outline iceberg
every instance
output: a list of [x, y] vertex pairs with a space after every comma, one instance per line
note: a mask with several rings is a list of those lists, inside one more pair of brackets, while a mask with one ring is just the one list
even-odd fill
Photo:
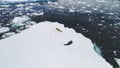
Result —
[[[65, 26], [56, 22], [50, 22], [46, 21], [35, 25], [28, 29], [27, 29], [20, 33], [11, 37], [4, 39], [0, 41], [0, 68], [112, 68], [112, 66], [108, 63], [94, 51], [94, 49], [93, 45], [89, 39], [84, 37], [82, 34], [78, 33], [77, 33], [72, 29], [63, 27]], [[74, 43], [69, 46], [64, 46], [64, 44], [72, 39], [73, 42]], [[58, 28], [63, 31], [61, 32], [57, 31], [56, 28]]]

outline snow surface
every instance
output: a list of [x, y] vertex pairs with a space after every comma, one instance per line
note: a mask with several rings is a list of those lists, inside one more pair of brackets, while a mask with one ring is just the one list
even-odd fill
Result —
[[[38, 24], [33, 26], [29, 29], [26, 30], [21, 33], [8, 38], [4, 39], [0, 41], [0, 68], [112, 68], [104, 59], [97, 54], [96, 53], [93, 48], [93, 45], [90, 40], [86, 38], [82, 35], [80, 33], [76, 33], [73, 29], [63, 27], [65, 26], [60, 24], [59, 24], [56, 22], [53, 23], [49, 22], [45, 21], [47, 22], [42, 22]], [[73, 44], [69, 46], [64, 46], [64, 44], [70, 41], [71, 39], [73, 42]], [[58, 28], [64, 32], [60, 32], [55, 29]]]

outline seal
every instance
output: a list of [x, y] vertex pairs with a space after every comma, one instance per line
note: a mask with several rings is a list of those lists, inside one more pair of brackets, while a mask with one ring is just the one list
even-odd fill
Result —
[[70, 45], [74, 42], [72, 40], [67, 43], [63, 45], [67, 46]]

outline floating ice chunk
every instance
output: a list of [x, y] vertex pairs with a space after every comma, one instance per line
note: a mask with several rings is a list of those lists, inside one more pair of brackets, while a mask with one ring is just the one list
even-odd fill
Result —
[[87, 10], [83, 11], [87, 13], [93, 13], [91, 11]]
[[62, 6], [58, 6], [58, 8], [63, 9], [64, 9], [66, 8]]
[[11, 6], [9, 5], [0, 5], [0, 7], [2, 7], [7, 8]]
[[0, 33], [8, 32], [10, 29], [7, 27], [1, 27], [0, 29]]
[[70, 9], [69, 12], [75, 12], [75, 10], [74, 9]]
[[2, 0], [5, 2], [21, 2], [26, 1], [28, 0]]
[[99, 25], [98, 23], [98, 26], [102, 26], [104, 25], [100, 23]]
[[11, 23], [12, 24], [16, 26], [21, 26], [25, 24], [28, 20], [29, 20], [31, 19], [27, 16], [22, 16], [20, 17], [15, 17]]
[[20, 4], [16, 5], [16, 7], [22, 7], [26, 5], [23, 4]]
[[106, 14], [113, 15], [115, 14], [111, 12], [110, 13], [106, 13]]
[[7, 8], [5, 8], [0, 8], [0, 10], [3, 10]]
[[93, 8], [93, 10], [98, 10], [98, 8]]
[[40, 13], [35, 12], [31, 14], [37, 16], [44, 15], [44, 12], [38, 12]]
[[120, 65], [120, 59], [116, 58], [115, 57], [116, 62]]
[[30, 10], [32, 7], [33, 6], [28, 6], [24, 9], [26, 10]]
[[15, 34], [15, 32], [9, 32], [11, 33], [6, 33], [1, 37], [4, 38], [11, 36]]

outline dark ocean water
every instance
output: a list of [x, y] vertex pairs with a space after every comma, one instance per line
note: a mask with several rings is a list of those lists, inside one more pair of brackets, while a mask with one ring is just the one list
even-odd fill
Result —
[[[120, 24], [119, 26], [120, 19], [120, 15], [118, 10], [112, 10], [108, 9], [100, 8], [101, 11], [101, 9], [105, 11], [104, 13], [97, 11], [96, 12], [91, 9], [92, 8], [87, 8], [87, 10], [89, 10], [93, 11], [93, 12], [87, 13], [89, 12], [79, 11], [69, 12], [69, 10], [68, 8], [64, 9], [63, 8], [61, 12], [61, 9], [51, 7], [44, 5], [48, 3], [41, 4], [43, 5], [39, 5], [31, 6], [33, 10], [37, 10], [36, 11], [26, 10], [21, 10], [22, 14], [21, 15], [19, 14], [19, 10], [17, 11], [15, 10], [19, 7], [16, 7], [16, 4], [13, 4], [8, 7], [5, 9], [0, 10], [0, 15], [1, 13], [0, 19], [0, 23], [1, 27], [9, 27], [10, 29], [9, 33], [10, 32], [16, 32], [16, 29], [11, 28], [11, 26], [10, 22], [16, 17], [20, 16], [25, 15], [28, 13], [31, 13], [39, 11], [44, 12], [44, 14], [42, 15], [34, 16], [26, 15], [28, 16], [31, 18], [31, 21], [35, 21], [37, 23], [44, 21], [47, 21], [58, 22], [65, 25], [65, 27], [73, 28], [77, 33], [81, 33], [86, 37], [90, 39], [91, 39], [92, 42], [98, 46], [101, 50], [103, 58], [112, 65], [113, 65], [114, 68], [118, 68], [119, 66], [115, 60], [114, 58], [119, 58], [120, 60]], [[4, 35], [4, 33], [1, 33], [0, 36]], [[25, 5], [24, 8], [29, 6], [27, 5], [26, 7]], [[0, 6], [1, 8], [3, 7], [1, 6]], [[110, 14], [106, 14], [109, 13], [111, 13]], [[115, 14], [115, 13], [119, 13], [117, 14]], [[22, 4], [24, 5], [24, 3]], [[118, 8], [120, 8], [119, 6]], [[111, 10], [109, 11], [107, 10]], [[4, 12], [6, 13], [3, 13]], [[10, 13], [11, 12], [13, 13]]]

